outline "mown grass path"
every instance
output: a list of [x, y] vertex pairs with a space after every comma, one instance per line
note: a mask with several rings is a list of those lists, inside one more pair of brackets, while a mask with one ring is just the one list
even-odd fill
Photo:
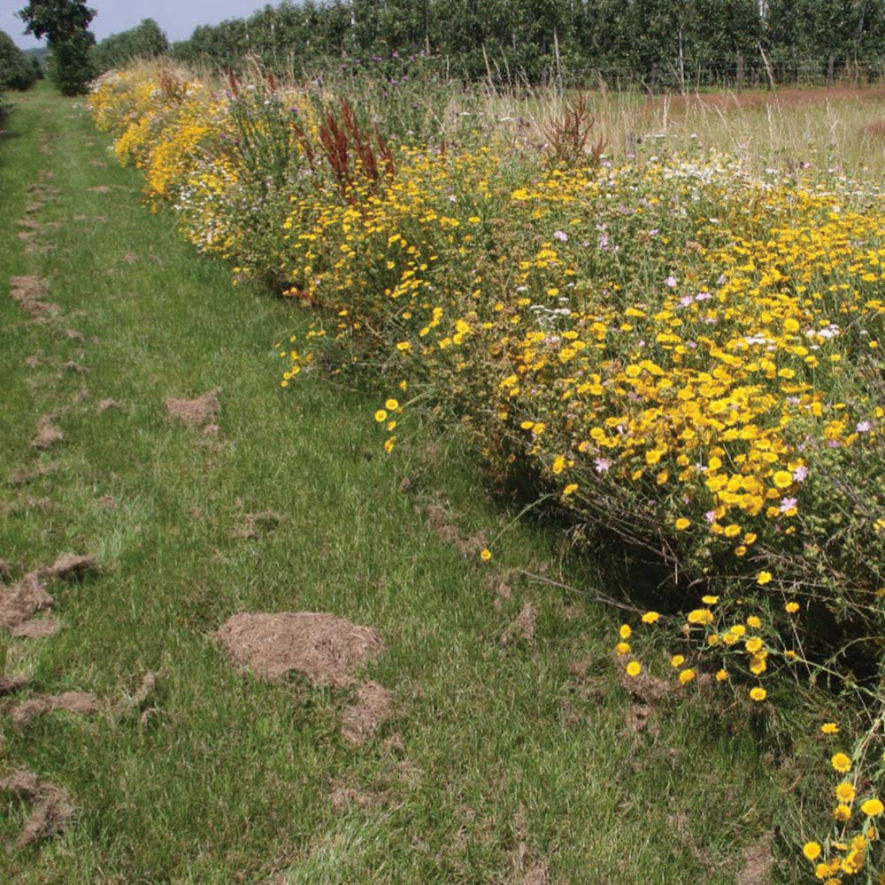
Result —
[[[506, 534], [488, 566], [475, 553], [506, 521], [482, 493], [475, 468], [453, 447], [420, 439], [385, 458], [368, 397], [333, 387], [316, 372], [282, 392], [276, 343], [302, 321], [291, 307], [254, 288], [230, 286], [229, 268], [200, 257], [176, 235], [171, 214], [149, 214], [140, 204], [138, 174], [115, 166], [83, 107], [42, 90], [18, 99], [0, 143], [0, 362], [3, 372], [0, 406], [0, 556], [12, 565], [7, 584], [65, 552], [96, 556], [99, 572], [81, 581], [51, 585], [60, 631], [46, 638], [9, 638], [5, 672], [29, 677], [0, 717], [0, 777], [26, 770], [66, 790], [77, 812], [61, 834], [22, 848], [13, 847], [34, 803], [0, 794], [0, 880], [23, 882], [517, 882], [708, 883], [776, 881], [770, 835], [777, 799], [750, 730], [733, 732], [699, 697], [684, 703], [633, 697], [619, 684], [612, 654], [617, 616], [573, 594], [532, 583], [511, 569], [532, 567], [593, 591], [587, 572], [560, 572], [558, 548], [548, 536], [519, 526]], [[232, 668], [212, 634], [239, 611], [323, 611], [378, 629], [386, 650], [357, 675], [388, 688], [395, 714], [359, 748], [341, 738], [341, 717], [356, 688], [316, 688], [301, 678], [269, 684]], [[91, 691], [99, 700], [96, 715], [49, 712], [15, 728], [10, 710], [32, 695]], [[166, 397], [192, 397], [219, 387], [218, 432], [208, 435], [166, 415]], [[41, 323], [8, 296], [10, 277], [45, 280], [53, 305]], [[49, 425], [65, 437], [37, 450], [30, 442]], [[275, 516], [245, 538], [249, 513]], [[138, 695], [146, 673], [155, 674], [155, 687]]]

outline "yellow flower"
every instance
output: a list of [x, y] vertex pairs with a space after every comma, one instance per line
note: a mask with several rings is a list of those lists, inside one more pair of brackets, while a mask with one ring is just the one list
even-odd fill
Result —
[[490, 550], [485, 547], [480, 553], [480, 559], [484, 562], [489, 562], [492, 558], [492, 554]]
[[763, 640], [759, 637], [752, 637], [744, 642], [745, 649], [752, 654], [755, 654], [761, 650], [763, 645]]
[[841, 803], [833, 810], [833, 818], [840, 822], [844, 822], [850, 819], [851, 815], [851, 810], [849, 806]]
[[686, 684], [691, 681], [695, 678], [695, 672], [692, 668], [687, 668], [682, 670], [679, 674], [679, 682], [682, 684]]
[[385, 401], [385, 407], [387, 410], [394, 411], [399, 408], [399, 404], [397, 400], [393, 398], [391, 398]]
[[641, 619], [643, 623], [650, 624], [657, 622], [660, 618], [660, 614], [654, 611], [650, 611], [643, 614]]
[[697, 609], [689, 612], [687, 616], [687, 622], [694, 625], [705, 625], [710, 624], [713, 620], [713, 613], [708, 609]]
[[670, 665], [674, 668], [679, 668], [683, 664], [685, 659], [683, 655], [678, 654], [671, 657]]
[[629, 653], [631, 649], [630, 645], [625, 642], [619, 642], [615, 647], [616, 654], [621, 655], [625, 655]]
[[820, 856], [822, 849], [819, 843], [812, 841], [808, 841], [803, 847], [802, 852], [806, 859], [813, 862]]
[[724, 668], [717, 671], [715, 675], [716, 681], [720, 682], [724, 681], [728, 679], [728, 672]]
[[624, 623], [619, 629], [620, 638], [624, 640], [629, 639], [632, 634], [632, 630], [630, 626]]
[[845, 753], [838, 752], [831, 757], [831, 764], [834, 770], [840, 773], [847, 773], [851, 768], [851, 760]]
[[763, 688], [759, 687], [755, 687], [750, 690], [749, 694], [751, 699], [756, 702], [760, 702], [764, 701], [767, 696], [767, 691]]
[[827, 722], [822, 724], [820, 729], [822, 733], [827, 734], [837, 734], [840, 730], [838, 725], [834, 722]]
[[675, 528], [680, 531], [687, 529], [691, 524], [690, 520], [684, 517], [679, 517], [675, 522]]
[[769, 583], [772, 579], [772, 574], [765, 570], [758, 572], [756, 577], [756, 581], [758, 585], [763, 586]]
[[393, 449], [395, 445], [396, 437], [392, 436], [385, 441], [384, 445], [384, 449], [386, 453], [390, 453]]
[[855, 848], [849, 852], [847, 856], [842, 859], [841, 866], [842, 872], [851, 875], [861, 872], [865, 864], [865, 853], [863, 849]]
[[835, 795], [839, 801], [847, 804], [853, 801], [856, 794], [854, 786], [849, 782], [843, 780], [835, 789]]
[[379, 423], [383, 423], [388, 418], [388, 414], [384, 409], [380, 409], [375, 412], [374, 419]]
[[790, 486], [793, 482], [793, 475], [788, 471], [777, 471], [772, 478], [775, 486], [780, 489], [784, 489]]
[[706, 605], [716, 605], [719, 601], [719, 596], [709, 595], [704, 595], [700, 600]]
[[640, 674], [641, 670], [641, 664], [636, 661], [632, 661], [626, 665], [626, 673], [629, 677], [634, 678]]
[[870, 817], [878, 816], [885, 811], [885, 805], [877, 798], [872, 798], [862, 802], [861, 809], [863, 813]]
[[752, 615], [746, 619], [746, 625], [754, 629], [760, 629], [762, 626], [762, 622], [760, 618], [756, 616]]
[[794, 601], [790, 601], [784, 605], [784, 609], [787, 613], [792, 614], [796, 613], [800, 607], [798, 603]]
[[562, 493], [562, 497], [567, 497], [571, 496], [574, 492], [578, 490], [579, 486], [575, 483], [572, 483], [565, 486]]

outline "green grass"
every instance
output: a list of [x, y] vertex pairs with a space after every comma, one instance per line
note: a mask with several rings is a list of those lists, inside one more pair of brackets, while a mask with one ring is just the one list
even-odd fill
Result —
[[[612, 651], [619, 617], [587, 598], [612, 580], [612, 573], [569, 556], [552, 532], [522, 523], [503, 535], [489, 566], [447, 544], [425, 518], [427, 501], [446, 502], [463, 534], [496, 534], [509, 518], [455, 438], [422, 434], [387, 458], [372, 413], [378, 397], [334, 386], [316, 370], [282, 392], [276, 343], [307, 319], [259, 288], [231, 286], [228, 268], [199, 256], [178, 237], [170, 214], [150, 214], [140, 204], [138, 174], [114, 166], [82, 103], [61, 100], [45, 88], [19, 98], [0, 144], [0, 310], [3, 395], [0, 399], [0, 484], [14, 470], [51, 462], [58, 470], [26, 486], [0, 485], [0, 555], [22, 571], [48, 563], [61, 551], [95, 554], [102, 570], [82, 583], [53, 585], [61, 631], [47, 640], [9, 640], [6, 670], [32, 676], [27, 692], [93, 691], [102, 699], [102, 713], [90, 719], [50, 712], [20, 735], [1, 717], [0, 776], [25, 768], [69, 790], [78, 814], [64, 835], [21, 850], [12, 847], [30, 806], [0, 795], [0, 879], [19, 882], [255, 882], [280, 873], [284, 882], [516, 882], [545, 864], [551, 881], [633, 883], [734, 882], [745, 849], [771, 833], [783, 803], [763, 740], [765, 723], [721, 715], [690, 688], [687, 700], [659, 702], [641, 733], [629, 727], [631, 697], [619, 684]], [[230, 667], [212, 633], [235, 611], [327, 611], [379, 629], [387, 650], [361, 673], [391, 690], [397, 713], [367, 745], [355, 750], [339, 737], [339, 717], [353, 690], [312, 687], [300, 678], [269, 685]], [[165, 416], [164, 397], [193, 395], [221, 387], [220, 435], [209, 440]], [[27, 202], [26, 187], [43, 179], [60, 193], [34, 217], [62, 225], [44, 235], [53, 251], [28, 257], [14, 234]], [[51, 324], [35, 325], [5, 294], [9, 277], [29, 272], [47, 278], [62, 315]], [[39, 417], [66, 405], [62, 445], [38, 455], [27, 446]], [[162, 674], [146, 715], [112, 713], [149, 670]], [[280, 514], [278, 529], [251, 541], [232, 536], [245, 513], [268, 510]], [[534, 638], [500, 641], [526, 602], [538, 609]], [[547, 574], [588, 594], [566, 593], [509, 571], [519, 568]], [[330, 797], [339, 785], [361, 792], [367, 801], [336, 810]], [[508, 578], [512, 598], [499, 600], [489, 584], [494, 574]], [[99, 412], [104, 398], [116, 398], [121, 407]], [[68, 327], [83, 333], [82, 343], [60, 334]], [[789, 861], [782, 861], [784, 881], [796, 881]], [[72, 359], [89, 374], [62, 370]]]

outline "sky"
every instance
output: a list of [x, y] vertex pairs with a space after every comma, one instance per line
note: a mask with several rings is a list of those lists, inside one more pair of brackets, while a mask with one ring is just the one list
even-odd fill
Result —
[[[278, 6], [278, 0], [86, 0], [87, 6], [97, 12], [90, 26], [98, 41], [136, 26], [145, 18], [153, 18], [172, 42], [187, 39], [198, 25], [218, 23], [225, 19], [246, 17], [267, 5]], [[30, 35], [24, 35], [24, 23], [13, 14], [26, 5], [27, 0], [0, 0], [0, 29], [9, 35], [20, 48], [26, 49], [44, 45], [44, 41], [37, 41]]]

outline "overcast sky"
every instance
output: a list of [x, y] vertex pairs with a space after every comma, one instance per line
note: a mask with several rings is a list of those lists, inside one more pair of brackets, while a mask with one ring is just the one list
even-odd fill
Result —
[[[203, 24], [215, 24], [225, 19], [246, 17], [266, 5], [278, 6], [277, 0], [207, 0], [87, 0], [87, 6], [97, 13], [91, 24], [90, 28], [98, 40], [134, 27], [144, 18], [153, 18], [171, 41], [185, 40], [189, 37], [196, 26]], [[0, 29], [8, 34], [20, 48], [25, 49], [43, 45], [43, 41], [37, 41], [30, 35], [24, 35], [24, 23], [13, 14], [26, 5], [27, 0], [0, 0]]]

